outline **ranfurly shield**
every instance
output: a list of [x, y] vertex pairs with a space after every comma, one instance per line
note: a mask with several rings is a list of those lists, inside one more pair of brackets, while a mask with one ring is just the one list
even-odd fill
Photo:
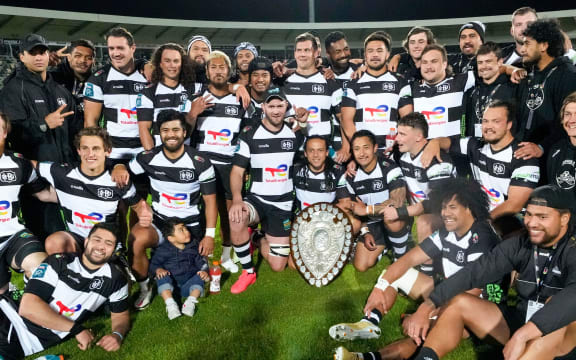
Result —
[[290, 237], [290, 244], [296, 267], [300, 273], [309, 284], [318, 287], [327, 285], [339, 275], [347, 262], [352, 250], [353, 243], [351, 222], [344, 212], [330, 203], [318, 203], [308, 207], [299, 213], [292, 226]]

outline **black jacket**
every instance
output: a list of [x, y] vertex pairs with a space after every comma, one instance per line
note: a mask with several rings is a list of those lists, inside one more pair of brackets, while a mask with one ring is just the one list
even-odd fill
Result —
[[69, 128], [71, 116], [67, 117], [62, 126], [53, 129], [49, 128], [45, 121], [45, 117], [50, 113], [56, 111], [61, 104], [67, 104], [64, 112], [73, 111], [75, 102], [71, 94], [62, 86], [56, 83], [48, 73], [45, 83], [39, 75], [29, 71], [21, 64], [12, 75], [11, 74], [0, 94], [0, 109], [5, 113], [12, 123], [12, 130], [8, 138], [11, 148], [15, 151], [23, 154], [25, 158], [41, 161], [64, 162], [72, 162], [74, 158], [74, 153], [69, 141]]
[[410, 55], [406, 51], [400, 55], [400, 59], [397, 70], [397, 73], [403, 75], [406, 80], [410, 83], [417, 81], [422, 80], [420, 68], [417, 67], [414, 61]]
[[555, 252], [548, 248], [537, 247], [538, 254], [539, 270], [541, 273], [545, 264], [541, 261], [554, 254], [547, 275], [543, 275], [543, 285], [539, 293], [537, 291], [534, 261], [534, 249], [526, 233], [510, 238], [496, 245], [489, 254], [485, 254], [476, 261], [471, 263], [454, 275], [436, 286], [429, 297], [436, 306], [443, 305], [454, 296], [470, 289], [483, 287], [485, 284], [497, 281], [514, 270], [518, 272], [516, 287], [519, 300], [515, 310], [522, 312], [520, 317], [524, 318], [529, 300], [537, 300], [544, 302], [551, 297], [550, 301], [530, 319], [544, 335], [548, 334], [567, 325], [576, 320], [576, 308], [573, 304], [576, 293], [576, 242], [570, 231], [558, 243]]
[[547, 164], [547, 176], [549, 182], [556, 185], [561, 188], [566, 196], [571, 199], [570, 203], [573, 204], [572, 211], [575, 215], [576, 213], [576, 146], [572, 145], [567, 136], [565, 136], [553, 146], [548, 154]]
[[508, 75], [502, 74], [491, 84], [486, 84], [482, 81], [477, 81], [476, 86], [468, 90], [465, 95], [466, 110], [465, 114], [466, 128], [466, 136], [482, 137], [475, 133], [474, 130], [476, 124], [481, 124], [483, 112], [489, 102], [496, 99], [510, 101], [515, 103], [516, 85], [509, 81]]
[[[576, 90], [576, 69], [570, 62], [568, 58], [562, 56], [554, 59], [544, 70], [540, 71], [535, 68], [518, 86], [517, 136], [519, 140], [532, 142], [540, 145], [547, 151], [556, 142], [564, 136], [560, 121], [559, 114], [564, 98]], [[532, 122], [527, 129], [531, 108], [533, 112]], [[543, 90], [541, 87], [544, 82]]]

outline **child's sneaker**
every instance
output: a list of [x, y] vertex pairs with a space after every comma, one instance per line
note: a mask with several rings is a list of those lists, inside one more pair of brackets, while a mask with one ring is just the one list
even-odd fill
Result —
[[166, 309], [169, 320], [172, 320], [181, 316], [182, 315], [178, 306], [175, 302], [166, 305]]
[[235, 264], [232, 259], [229, 259], [221, 263], [221, 267], [228, 271], [232, 273], [236, 273], [240, 270], [239, 269], [238, 265]]
[[189, 296], [186, 300], [182, 306], [182, 314], [183, 314], [190, 317], [194, 316], [196, 303], [198, 303], [197, 299], [191, 296]]

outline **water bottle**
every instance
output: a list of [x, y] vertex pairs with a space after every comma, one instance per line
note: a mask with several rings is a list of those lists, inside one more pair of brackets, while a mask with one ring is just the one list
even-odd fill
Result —
[[210, 284], [210, 294], [216, 294], [220, 293], [220, 283], [222, 271], [219, 265], [219, 261], [213, 261], [213, 266], [210, 268], [209, 273], [211, 279]]
[[396, 137], [396, 130], [395, 128], [391, 128], [390, 127], [389, 132], [386, 136], [386, 149], [393, 147]]
[[40, 357], [39, 357], [34, 360], [64, 360], [64, 356], [62, 355], [45, 355]]

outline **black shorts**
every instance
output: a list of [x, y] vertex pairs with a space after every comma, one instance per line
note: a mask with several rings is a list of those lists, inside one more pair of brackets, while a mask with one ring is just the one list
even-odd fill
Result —
[[[142, 199], [146, 200], [148, 196], [150, 187], [149, 182], [149, 177], [145, 174], [135, 175], [131, 179], [135, 187], [137, 193]], [[110, 169], [113, 169], [114, 165], [121, 164], [125, 165], [126, 169], [129, 169], [129, 163], [132, 159], [108, 159], [109, 164], [111, 165]]]
[[230, 164], [213, 164], [215, 171], [216, 180], [217, 194], [224, 194], [226, 200], [232, 200], [232, 195], [230, 185], [230, 176], [232, 165]]
[[[386, 229], [383, 221], [376, 221], [378, 222], [368, 223], [367, 226], [370, 232], [374, 238], [376, 245], [383, 246], [392, 247], [392, 244], [389, 242]], [[360, 241], [365, 242], [362, 237]]]
[[[11, 360], [15, 360], [24, 359], [24, 352], [20, 344], [16, 330], [12, 326], [11, 322], [2, 310], [0, 310], [0, 359]], [[14, 304], [12, 300], [8, 298], [8, 295], [4, 295], [0, 298], [10, 303]], [[17, 307], [13, 304], [14, 308]]]
[[4, 241], [8, 243], [0, 253], [0, 287], [4, 286], [11, 280], [11, 274], [10, 269], [13, 259], [16, 265], [20, 270], [23, 259], [32, 253], [41, 252], [45, 252], [44, 247], [37, 237], [27, 230], [25, 229], [18, 232]]
[[267, 234], [277, 237], [287, 237], [289, 236], [292, 223], [292, 219], [293, 213], [290, 211], [286, 211], [269, 204], [267, 204], [261, 201], [253, 195], [249, 195], [243, 200], [253, 206], [258, 214], [262, 229], [266, 235]]
[[506, 304], [499, 304], [498, 307], [502, 314], [504, 319], [509, 327], [511, 337], [519, 328], [521, 328], [525, 323], [525, 318], [526, 314], [522, 312], [517, 310], [516, 307], [510, 306]]

